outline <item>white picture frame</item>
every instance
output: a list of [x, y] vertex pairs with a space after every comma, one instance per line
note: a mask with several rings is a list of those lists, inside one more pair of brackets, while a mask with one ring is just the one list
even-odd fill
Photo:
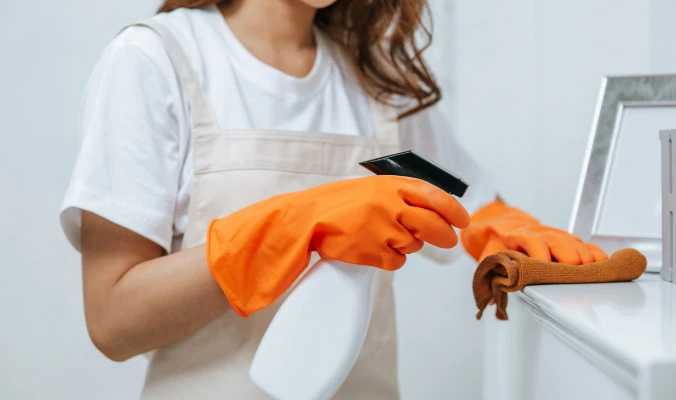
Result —
[[659, 272], [662, 264], [662, 211], [660, 130], [676, 128], [676, 75], [630, 76], [607, 77], [603, 79], [569, 227], [570, 231], [584, 240], [597, 244], [609, 254], [622, 248], [631, 247], [641, 251], [648, 259], [648, 271]]

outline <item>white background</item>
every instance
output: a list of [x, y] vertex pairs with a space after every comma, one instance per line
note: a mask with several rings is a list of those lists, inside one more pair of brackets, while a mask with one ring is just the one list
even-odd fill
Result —
[[[0, 247], [2, 253], [0, 295], [0, 399], [135, 399], [142, 381], [145, 361], [139, 359], [116, 365], [98, 354], [88, 340], [83, 319], [79, 257], [67, 244], [58, 227], [57, 213], [79, 145], [78, 116], [83, 85], [104, 46], [125, 23], [152, 13], [158, 2], [149, 0], [85, 1], [4, 1], [0, 21], [0, 126], [3, 143], [0, 147], [1, 216]], [[602, 75], [676, 72], [671, 19], [676, 15], [676, 3], [671, 0], [433, 0], [436, 39], [428, 56], [446, 92], [443, 106], [465, 146], [496, 177], [500, 191], [508, 201], [528, 210], [547, 223], [566, 228]], [[470, 289], [473, 264], [466, 260], [444, 269], [418, 263], [402, 271], [397, 280], [401, 353], [402, 392], [407, 399], [474, 399], [481, 396], [481, 360], [491, 356], [482, 352], [482, 324], [474, 321], [474, 307]]]

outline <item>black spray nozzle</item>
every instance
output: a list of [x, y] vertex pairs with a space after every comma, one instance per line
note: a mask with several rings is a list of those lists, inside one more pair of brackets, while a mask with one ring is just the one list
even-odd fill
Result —
[[360, 165], [378, 175], [392, 175], [412, 177], [420, 179], [438, 187], [447, 192], [458, 197], [463, 197], [469, 185], [461, 179], [439, 166], [425, 159], [412, 151], [406, 151], [366, 161], [360, 162]]

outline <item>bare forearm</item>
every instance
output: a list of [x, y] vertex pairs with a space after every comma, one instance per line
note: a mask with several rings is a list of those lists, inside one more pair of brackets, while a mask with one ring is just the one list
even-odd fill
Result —
[[[199, 247], [142, 262], [127, 271], [109, 290], [105, 296], [95, 296], [88, 292], [85, 285], [85, 296], [99, 299], [95, 302], [88, 302], [86, 309], [92, 339], [108, 357], [118, 360], [122, 360], [175, 342], [195, 332], [222, 314], [229, 306], [227, 300], [211, 275], [207, 265], [204, 245]], [[93, 289], [101, 285], [89, 285]]]

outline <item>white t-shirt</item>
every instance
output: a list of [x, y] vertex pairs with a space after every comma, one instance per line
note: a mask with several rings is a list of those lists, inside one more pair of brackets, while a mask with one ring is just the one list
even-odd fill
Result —
[[[95, 68], [86, 88], [82, 123], [83, 141], [61, 212], [61, 226], [72, 244], [79, 250], [81, 210], [90, 211], [151, 240], [170, 252], [178, 249], [186, 226], [192, 179], [192, 125], [187, 101], [161, 39], [146, 27], [130, 27], [117, 36], [107, 48]], [[170, 28], [180, 43], [195, 71], [218, 123], [222, 129], [269, 129], [332, 133], [348, 135], [373, 135], [374, 131], [368, 99], [354, 76], [327, 39], [317, 32], [317, 55], [311, 72], [303, 79], [289, 76], [257, 59], [238, 41], [215, 6], [200, 9], [179, 9], [154, 16]], [[428, 110], [400, 121], [400, 135], [404, 149], [412, 149], [451, 169], [471, 185], [462, 202], [470, 212], [493, 198], [493, 188], [476, 165], [458, 145], [435, 110]]]

